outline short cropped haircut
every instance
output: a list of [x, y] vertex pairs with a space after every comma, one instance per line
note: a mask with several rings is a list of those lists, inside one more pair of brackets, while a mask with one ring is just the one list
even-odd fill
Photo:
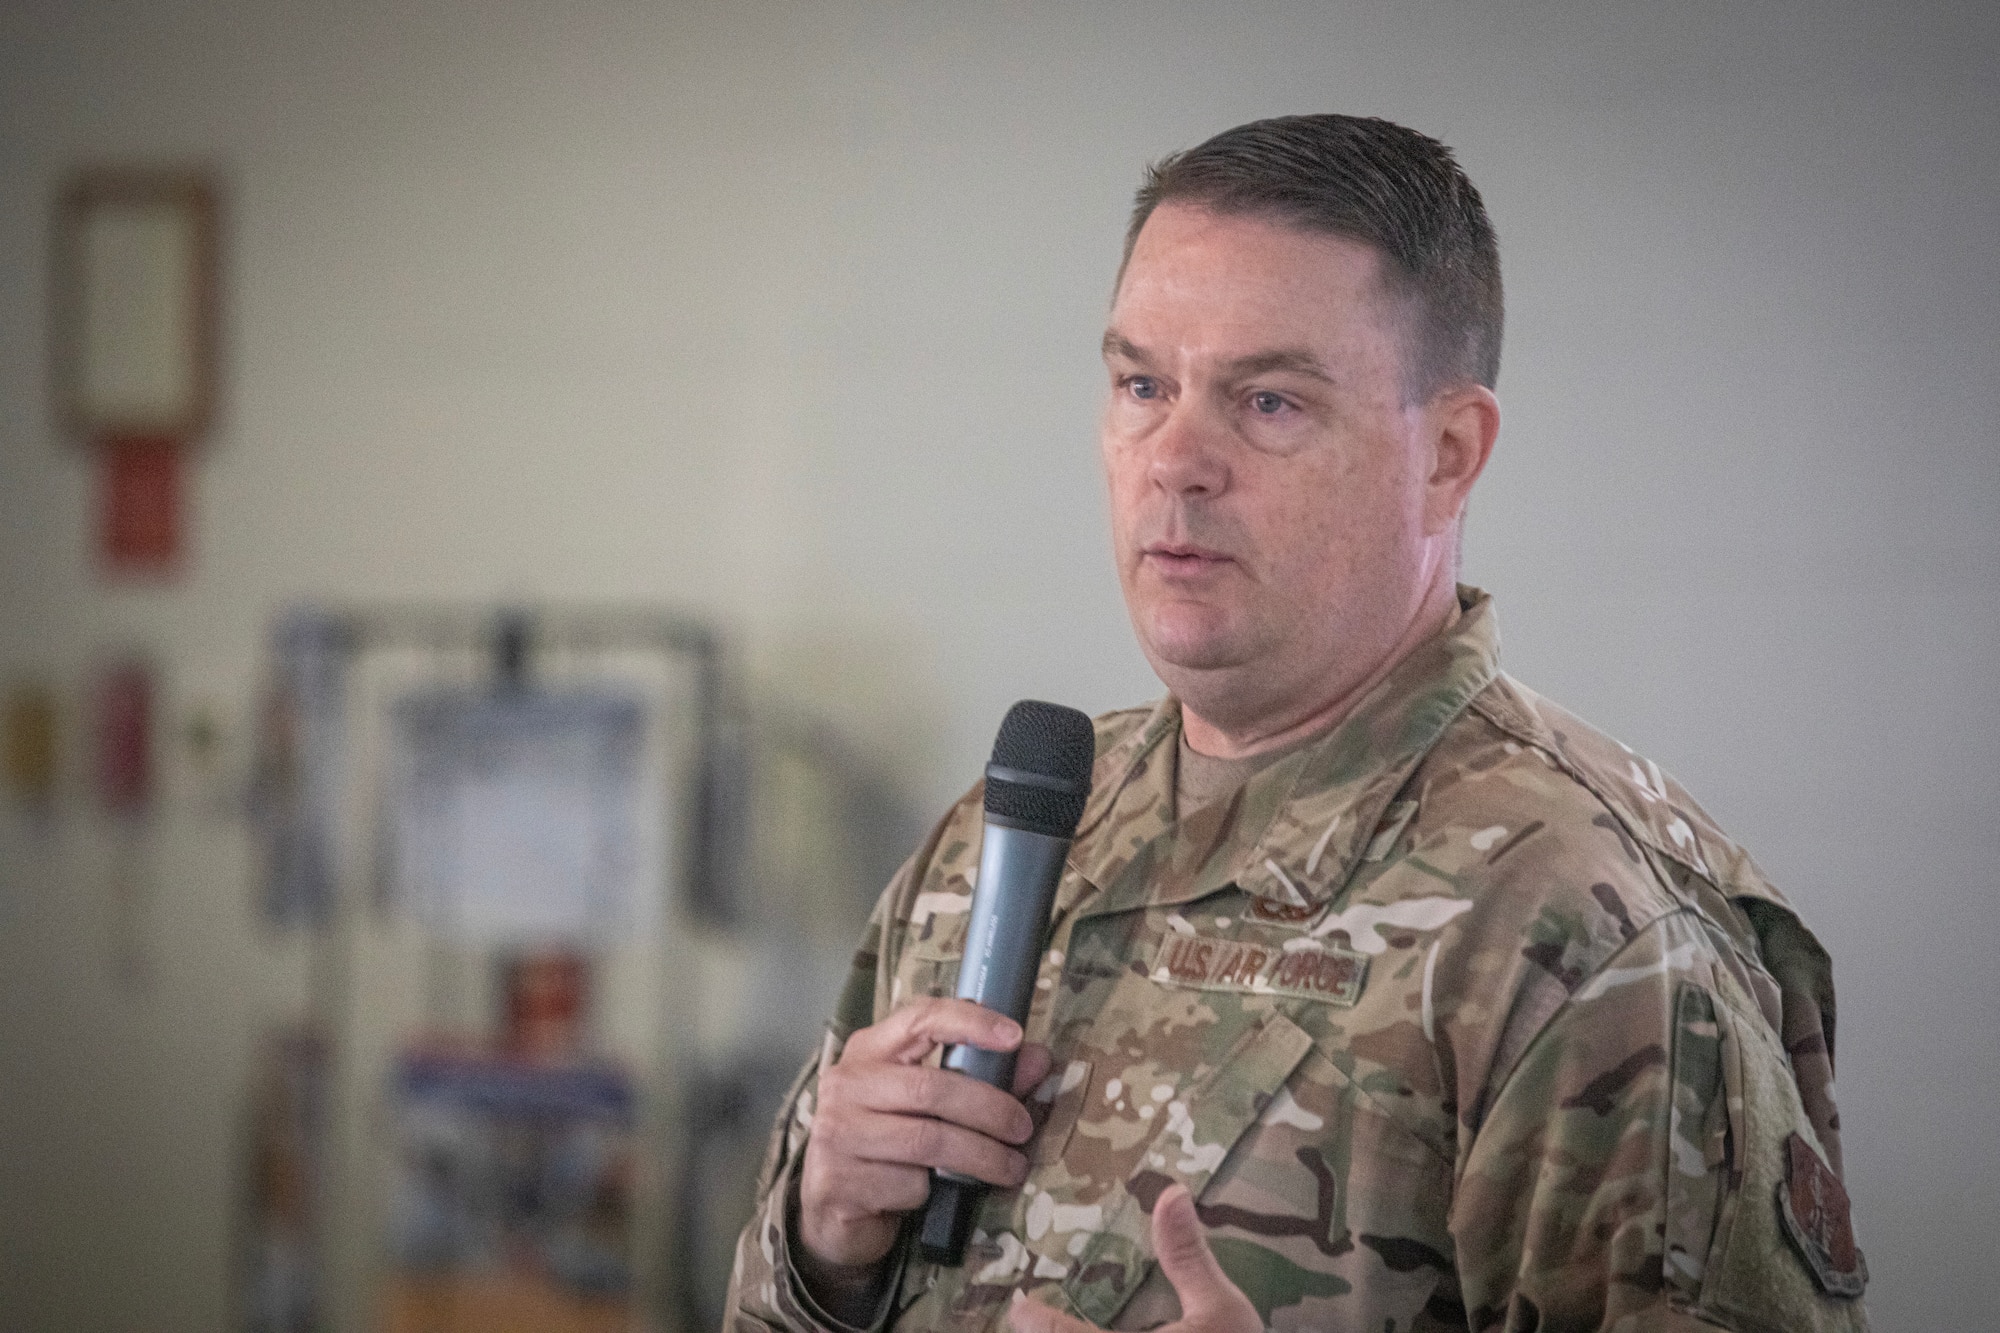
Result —
[[1137, 195], [1123, 250], [1126, 263], [1153, 209], [1167, 202], [1196, 205], [1224, 215], [1260, 216], [1303, 229], [1328, 233], [1371, 246], [1380, 254], [1387, 294], [1407, 311], [1404, 396], [1411, 402], [1425, 402], [1442, 389], [1475, 382], [1491, 388], [1497, 381], [1504, 317], [1498, 246], [1480, 195], [1445, 144], [1385, 119], [1322, 114], [1266, 119], [1239, 126], [1151, 165]]

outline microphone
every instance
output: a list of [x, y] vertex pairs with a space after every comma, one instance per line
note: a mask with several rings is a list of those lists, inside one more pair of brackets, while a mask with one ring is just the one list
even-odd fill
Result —
[[[1033, 995], [1037, 964], [1065, 860], [1089, 793], [1095, 742], [1091, 719], [1075, 708], [1025, 699], [1011, 708], [1001, 724], [985, 774], [985, 817], [979, 867], [956, 994], [1025, 1024]], [[919, 1234], [920, 1251], [927, 1260], [956, 1267], [960, 1262], [985, 1184], [954, 1172], [935, 1170]], [[1011, 1088], [1018, 1052], [992, 1052], [969, 1046], [951, 1046], [944, 1053], [943, 1065], [1007, 1091]]]

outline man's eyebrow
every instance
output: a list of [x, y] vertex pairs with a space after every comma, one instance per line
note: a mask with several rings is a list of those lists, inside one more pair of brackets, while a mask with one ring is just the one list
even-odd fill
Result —
[[1129, 360], [1143, 362], [1149, 358], [1144, 350], [1115, 330], [1106, 330], [1101, 343], [1102, 354], [1107, 357], [1116, 356]]
[[1235, 378], [1247, 377], [1274, 371], [1284, 371], [1299, 374], [1331, 385], [1336, 382], [1312, 354], [1302, 349], [1280, 349], [1244, 357], [1227, 363], [1227, 371]]
[[[1238, 379], [1275, 371], [1284, 371], [1299, 374], [1331, 385], [1337, 383], [1311, 353], [1303, 349], [1277, 349], [1240, 358], [1227, 363], [1225, 369], [1231, 378]], [[1114, 329], [1104, 333], [1101, 346], [1105, 357], [1116, 357], [1143, 364], [1152, 359], [1145, 350]]]

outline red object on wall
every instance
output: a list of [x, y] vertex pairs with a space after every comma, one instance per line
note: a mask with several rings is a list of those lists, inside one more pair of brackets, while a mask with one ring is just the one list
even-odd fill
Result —
[[153, 781], [151, 748], [154, 694], [153, 674], [148, 664], [128, 660], [107, 668], [99, 680], [96, 703], [96, 783], [99, 802], [106, 811], [120, 816], [142, 813], [151, 802]]
[[123, 574], [164, 574], [178, 569], [182, 554], [182, 446], [175, 440], [158, 437], [136, 437], [110, 440], [101, 445], [100, 554], [108, 571]]
[[567, 951], [556, 950], [517, 956], [504, 963], [503, 980], [505, 1003], [503, 1045], [515, 1054], [534, 1059], [562, 1059], [574, 1056], [580, 1047], [587, 1016], [590, 982], [588, 962], [580, 956]]

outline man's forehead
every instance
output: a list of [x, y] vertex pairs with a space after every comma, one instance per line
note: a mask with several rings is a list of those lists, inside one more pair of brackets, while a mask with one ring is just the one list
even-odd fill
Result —
[[1283, 369], [1325, 374], [1328, 354], [1341, 359], [1378, 334], [1400, 330], [1404, 312], [1382, 283], [1384, 256], [1371, 244], [1258, 214], [1221, 213], [1187, 203], [1164, 204], [1147, 220], [1121, 278], [1101, 348], [1106, 358], [1156, 362], [1187, 354], [1249, 374]]

